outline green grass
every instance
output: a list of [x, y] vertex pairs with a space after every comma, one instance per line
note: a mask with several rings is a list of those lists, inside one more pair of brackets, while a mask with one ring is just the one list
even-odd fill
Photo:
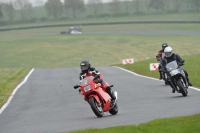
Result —
[[178, 117], [161, 119], [154, 120], [147, 123], [145, 123], [135, 126], [137, 125], [122, 126], [105, 128], [103, 129], [92, 129], [69, 132], [72, 133], [112, 133], [199, 133], [200, 129], [200, 114], [196, 114], [196, 115], [182, 117]]
[[5, 69], [0, 68], [0, 107], [7, 101], [9, 97], [12, 93], [12, 92], [15, 88], [20, 82], [21, 79], [27, 74], [30, 69], [23, 68], [15, 69], [17, 68], [12, 69], [6, 68], [8, 69], [4, 68]]
[[121, 63], [122, 59], [130, 58], [134, 58], [135, 61], [139, 61], [154, 58], [158, 51], [161, 47], [161, 43], [168, 42], [170, 46], [172, 46], [175, 52], [181, 55], [199, 54], [200, 45], [199, 44], [200, 40], [199, 36], [190, 36], [158, 35], [82, 35], [78, 36], [48, 35], [36, 35], [30, 36], [26, 36], [10, 36], [2, 37], [0, 41], [0, 63], [1, 61], [0, 68], [22, 68], [55, 67], [78, 67], [80, 61], [84, 59], [89, 59], [93, 66], [106, 66]]

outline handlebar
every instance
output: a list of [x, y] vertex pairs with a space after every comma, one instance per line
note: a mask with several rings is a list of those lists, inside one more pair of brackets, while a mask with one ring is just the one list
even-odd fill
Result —
[[179, 67], [184, 65], [184, 63], [179, 63], [178, 65]]
[[81, 86], [79, 85], [75, 85], [74, 88], [75, 89], [79, 88]]
[[95, 75], [93, 80], [98, 79], [96, 78], [100, 78], [100, 75]]

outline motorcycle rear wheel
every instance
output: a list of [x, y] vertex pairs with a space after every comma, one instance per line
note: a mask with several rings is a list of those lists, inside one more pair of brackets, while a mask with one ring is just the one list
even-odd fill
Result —
[[187, 96], [187, 91], [184, 87], [180, 79], [178, 82], [177, 80], [177, 84], [183, 96]]
[[89, 103], [94, 113], [97, 117], [102, 117], [104, 114], [102, 107], [99, 107], [98, 104], [94, 98], [95, 97], [91, 97], [89, 100]]

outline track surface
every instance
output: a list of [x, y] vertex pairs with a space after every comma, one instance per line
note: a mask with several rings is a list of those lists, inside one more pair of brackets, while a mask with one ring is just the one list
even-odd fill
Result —
[[150, 121], [159, 118], [165, 118], [169, 117], [190, 115], [200, 113], [200, 91], [189, 89], [189, 95], [185, 97], [178, 93], [172, 94], [170, 86], [165, 86], [163, 82], [147, 78], [136, 76], [135, 75], [114, 67], [100, 67], [96, 68], [104, 75], [106, 81], [115, 85], [113, 89], [117, 91], [119, 99], [118, 101], [119, 109], [119, 113], [113, 117], [107, 112], [103, 118], [97, 118], [92, 111], [88, 103], [84, 101], [82, 95], [79, 95], [77, 90], [73, 90], [73, 86], [79, 83], [78, 77], [80, 70], [79, 68], [35, 69], [25, 84], [21, 86], [8, 106], [0, 116], [0, 133], [30, 133], [65, 132], [82, 129], [91, 128], [100, 128], [121, 125], [138, 124]]
[[145, 35], [153, 35], [151, 34], [158, 35], [200, 35], [200, 32], [198, 31], [188, 31], [172, 30], [111, 30], [109, 31], [104, 31], [88, 32], [83, 32], [83, 34], [130, 34]]
[[[200, 31], [189, 31], [173, 30], [107, 30], [105, 31], [83, 31], [83, 34], [91, 35], [96, 34], [128, 34], [145, 35], [191, 35], [189, 36], [193, 35], [198, 36], [200, 35]], [[59, 31], [55, 32], [44, 32], [46, 31], [39, 33], [11, 33], [7, 35], [8, 34], [2, 34], [5, 32], [0, 32], [0, 37], [15, 36], [39, 36], [54, 35], [58, 35], [60, 34]]]

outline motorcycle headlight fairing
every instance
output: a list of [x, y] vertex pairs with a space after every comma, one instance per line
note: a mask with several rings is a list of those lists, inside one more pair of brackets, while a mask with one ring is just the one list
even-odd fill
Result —
[[84, 86], [84, 91], [87, 92], [91, 90], [91, 86], [89, 85], [85, 87]]
[[177, 70], [179, 69], [177, 69], [172, 71], [169, 73], [173, 76], [179, 74], [177, 73], [181, 73]]

